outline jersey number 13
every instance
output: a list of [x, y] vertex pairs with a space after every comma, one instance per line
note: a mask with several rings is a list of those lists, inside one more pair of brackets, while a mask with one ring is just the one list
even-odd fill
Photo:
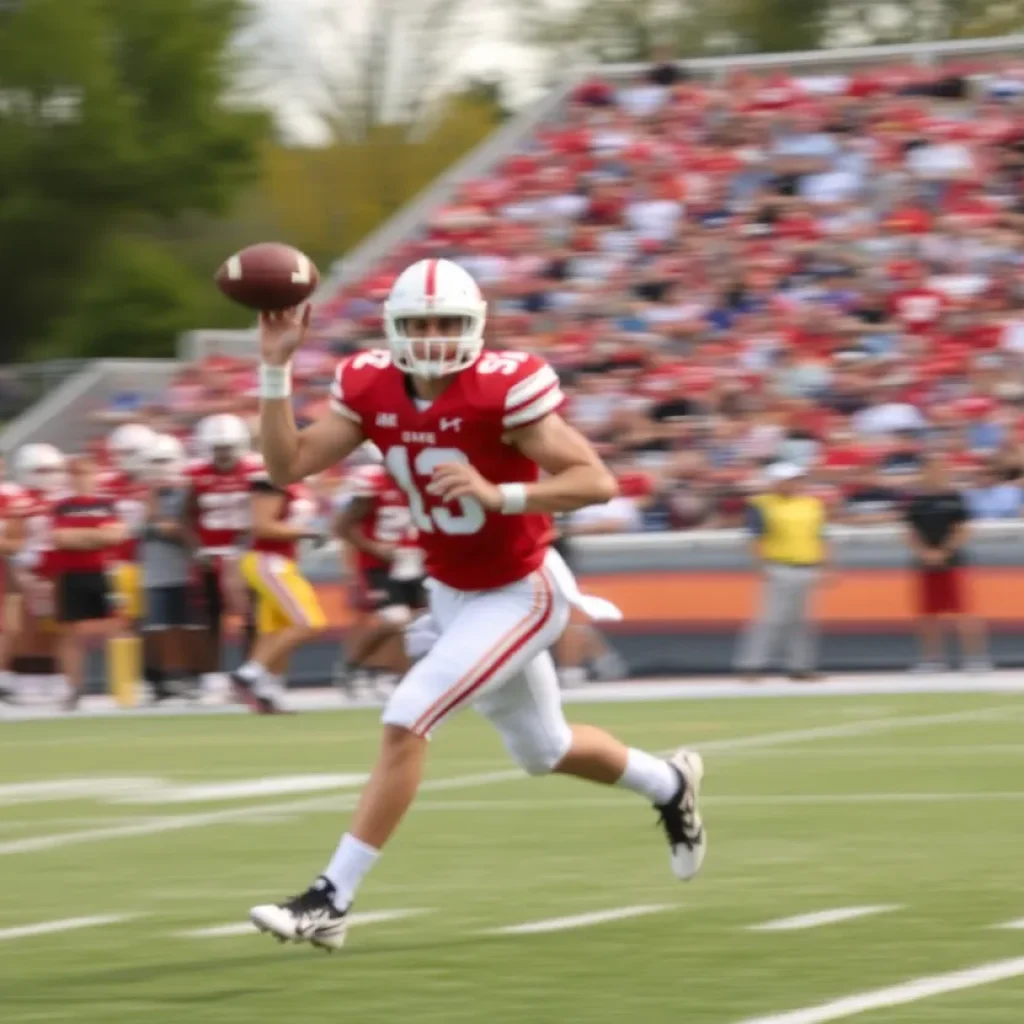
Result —
[[469, 535], [478, 532], [485, 523], [485, 511], [479, 501], [472, 497], [462, 497], [451, 503], [452, 507], [441, 505], [428, 510], [417, 478], [424, 478], [428, 481], [437, 467], [446, 463], [470, 463], [464, 452], [453, 448], [429, 448], [421, 450], [412, 460], [406, 446], [396, 446], [388, 449], [385, 459], [387, 470], [407, 496], [413, 524], [420, 532], [429, 533], [439, 532], [450, 535]]

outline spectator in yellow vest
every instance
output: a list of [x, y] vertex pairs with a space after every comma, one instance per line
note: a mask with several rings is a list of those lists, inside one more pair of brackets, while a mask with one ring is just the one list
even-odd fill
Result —
[[780, 647], [784, 650], [786, 668], [791, 679], [807, 681], [816, 680], [816, 638], [812, 615], [812, 599], [829, 559], [829, 547], [825, 534], [827, 516], [824, 502], [804, 491], [805, 470], [793, 463], [775, 463], [767, 469], [768, 489], [750, 500], [747, 510], [747, 528], [752, 537], [751, 548], [764, 577], [760, 608], [741, 642], [735, 667], [751, 681], [759, 679]]

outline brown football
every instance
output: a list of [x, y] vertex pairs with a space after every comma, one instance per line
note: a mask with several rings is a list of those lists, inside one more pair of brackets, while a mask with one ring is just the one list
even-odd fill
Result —
[[249, 246], [227, 259], [216, 272], [215, 281], [222, 292], [232, 300], [255, 310], [279, 310], [298, 305], [310, 296], [319, 283], [319, 273], [314, 263], [302, 252], [284, 243], [266, 242]]

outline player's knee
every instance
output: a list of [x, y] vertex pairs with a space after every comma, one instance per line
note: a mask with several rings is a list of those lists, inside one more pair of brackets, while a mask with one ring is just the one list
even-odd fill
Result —
[[572, 741], [572, 734], [567, 724], [562, 727], [543, 736], [517, 737], [506, 737], [505, 742], [510, 754], [518, 765], [531, 776], [539, 776], [551, 774], [569, 751]]

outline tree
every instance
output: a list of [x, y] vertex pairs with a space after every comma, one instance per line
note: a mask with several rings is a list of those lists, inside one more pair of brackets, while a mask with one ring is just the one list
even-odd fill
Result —
[[471, 80], [460, 90], [443, 98], [423, 132], [411, 139], [403, 124], [378, 124], [369, 139], [357, 142], [339, 141], [323, 147], [290, 147], [277, 144], [267, 146], [264, 155], [264, 175], [259, 206], [278, 229], [278, 234], [296, 244], [324, 266], [359, 241], [484, 138], [507, 116], [500, 88], [488, 80]]
[[46, 336], [119, 230], [155, 227], [185, 210], [223, 211], [239, 188], [258, 172], [257, 146], [268, 125], [266, 115], [222, 102], [235, 74], [229, 43], [246, 19], [245, 0], [27, 0], [0, 10], [0, 287], [5, 314], [0, 325], [0, 362], [11, 358]]
[[666, 51], [680, 57], [718, 54], [724, 52], [757, 52], [815, 48], [822, 45], [830, 9], [829, 0], [580, 0], [567, 7], [563, 0], [519, 0], [515, 8], [520, 38], [551, 53], [553, 66], [563, 67], [574, 62], [645, 62]]
[[178, 334], [203, 322], [210, 282], [199, 279], [159, 245], [146, 239], [120, 236], [110, 239], [95, 255], [95, 260], [72, 294], [68, 310], [53, 323], [48, 342], [39, 354], [80, 358], [151, 356], [173, 356]]
[[307, 6], [291, 37], [282, 39], [280, 26], [275, 26], [274, 38], [255, 38], [251, 46], [255, 65], [265, 69], [264, 84], [288, 93], [293, 117], [312, 126], [321, 139], [336, 142], [370, 142], [381, 125], [399, 126], [402, 136], [411, 141], [437, 111], [438, 103], [457, 80], [456, 56], [460, 45], [473, 39], [473, 9], [467, 0], [316, 0]]
[[881, 0], [856, 0], [840, 5], [837, 0], [835, 13], [838, 20], [855, 32], [862, 41], [869, 43], [907, 42], [993, 36], [1024, 31], [1024, 0], [908, 0], [896, 6]]

